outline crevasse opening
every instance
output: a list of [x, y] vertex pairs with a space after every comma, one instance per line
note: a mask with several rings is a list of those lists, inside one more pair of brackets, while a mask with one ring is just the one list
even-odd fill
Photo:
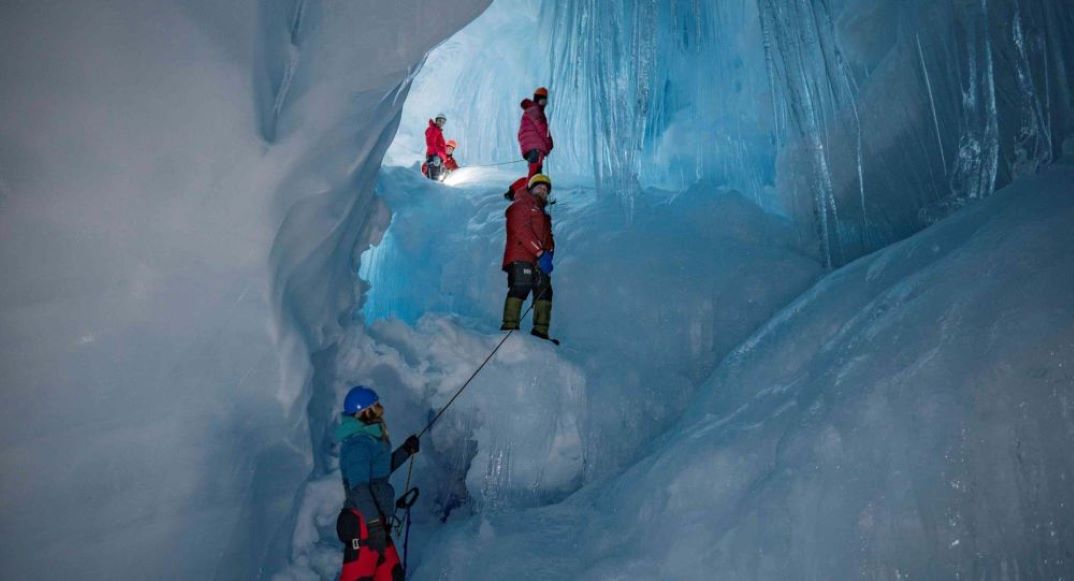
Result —
[[[1025, 141], [1069, 117], [1070, 106], [1026, 117], [1050, 90], [1047, 53], [1068, 48], [1046, 28], [1034, 27], [1036, 52], [1024, 50], [1024, 35], [993, 26], [998, 13], [1042, 24], [1056, 6], [999, 4], [940, 9], [933, 6], [751, 2], [681, 5], [625, 3], [612, 19], [590, 2], [531, 3], [500, 0], [472, 24], [430, 54], [415, 80], [378, 181], [378, 194], [392, 211], [391, 227], [361, 258], [362, 310], [349, 339], [334, 355], [336, 400], [355, 382], [383, 387], [404, 433], [423, 427], [496, 345], [502, 297], [503, 190], [522, 171], [513, 137], [520, 99], [539, 84], [553, 88], [549, 115], [558, 146], [546, 166], [555, 179], [557, 254], [553, 327], [565, 343], [557, 349], [526, 336], [512, 337], [431, 434], [414, 467], [425, 505], [417, 515], [411, 572], [419, 578], [499, 578], [552, 570], [567, 577], [699, 577], [699, 563], [728, 578], [786, 576], [821, 558], [820, 578], [867, 570], [867, 576], [1032, 565], [1060, 570], [1064, 561], [1014, 552], [983, 561], [957, 553], [928, 566], [928, 548], [903, 541], [920, 536], [957, 548], [983, 515], [964, 509], [943, 526], [905, 504], [904, 487], [942, 504], [952, 502], [942, 487], [963, 487], [966, 476], [934, 480], [954, 463], [974, 462], [988, 447], [965, 446], [932, 459], [923, 450], [953, 446], [956, 429], [918, 430], [919, 416], [900, 424], [921, 436], [908, 445], [926, 455], [910, 461], [866, 435], [861, 444], [883, 450], [877, 460], [846, 440], [861, 430], [901, 425], [875, 413], [902, 389], [938, 388], [920, 396], [929, 416], [950, 417], [956, 426], [994, 434], [964, 412], [970, 381], [949, 382], [969, 352], [935, 347], [926, 330], [904, 347], [906, 368], [881, 365], [861, 342], [924, 317], [903, 299], [939, 270], [973, 261], [973, 216], [929, 230], [932, 257], [904, 251], [921, 243], [901, 244], [826, 276], [826, 270], [907, 237], [1019, 176], [1040, 171], [1059, 153], [1054, 145], [1027, 150]], [[443, 111], [464, 168], [446, 184], [433, 184], [419, 175], [427, 120]], [[948, 338], [1003, 325], [1002, 310], [965, 320], [959, 302], [939, 315]], [[342, 496], [329, 469], [300, 520], [327, 522]], [[846, 482], [843, 456], [913, 474], [904, 480]], [[322, 531], [320, 546], [299, 548], [332, 572], [331, 533]], [[874, 526], [877, 512], [923, 519], [894, 529]], [[806, 508], [812, 497], [835, 503], [845, 489], [848, 508], [828, 507], [834, 518]], [[1026, 105], [978, 111], [1000, 89]], [[692, 557], [673, 540], [648, 545], [650, 527], [669, 540], [691, 530]], [[1054, 203], [1059, 177], [1037, 183], [1042, 209]], [[958, 290], [934, 282], [927, 292], [937, 306]], [[985, 294], [1001, 302], [1012, 300], [999, 279]], [[882, 22], [901, 18], [897, 35], [873, 34]], [[1028, 162], [997, 170], [1000, 150]], [[980, 51], [1019, 55], [1000, 68]], [[984, 486], [1001, 497], [1020, 493], [993, 482]], [[891, 552], [877, 543], [889, 534], [902, 539]], [[1004, 245], [988, 251], [1011, 257], [1024, 250]], [[1052, 290], [1063, 275], [1053, 268], [1045, 275]], [[816, 479], [799, 471], [812, 464], [824, 472]], [[1021, 129], [1000, 134], [997, 126], [1020, 123]], [[1061, 474], [1060, 465], [1044, 461], [1051, 477]], [[1061, 514], [1061, 494], [1045, 502]], [[829, 530], [830, 544], [811, 536]]]
[[[414, 572], [427, 545], [441, 529], [487, 515], [558, 503], [584, 486], [616, 475], [679, 415], [720, 358], [821, 275], [821, 266], [801, 245], [788, 218], [765, 210], [779, 205], [763, 195], [765, 175], [770, 182], [773, 152], [751, 143], [765, 139], [728, 133], [718, 147], [734, 139], [741, 164], [705, 162], [697, 152], [716, 128], [738, 117], [727, 111], [704, 127], [687, 128], [711, 111], [695, 105], [689, 94], [702, 92], [700, 73], [690, 74], [687, 94], [666, 95], [660, 130], [644, 137], [646, 147], [676, 166], [666, 172], [635, 172], [614, 183], [600, 174], [593, 161], [613, 152], [606, 139], [643, 139], [630, 133], [620, 137], [578, 96], [565, 89], [572, 81], [541, 81], [553, 74], [547, 56], [561, 49], [546, 41], [549, 27], [567, 27], [562, 9], [528, 2], [499, 2], [427, 57], [408, 94], [398, 132], [378, 178], [377, 193], [393, 214], [382, 239], [361, 254], [358, 272], [363, 301], [346, 338], [324, 363], [332, 368], [329, 400], [336, 401], [356, 382], [377, 385], [393, 414], [393, 430], [416, 431], [443, 405], [498, 342], [504, 287], [502, 270], [504, 190], [525, 169], [514, 141], [522, 98], [543, 82], [554, 88], [550, 115], [559, 143], [545, 170], [554, 177], [557, 203], [552, 208], [562, 246], [557, 258], [553, 326], [568, 342], [556, 350], [523, 333], [510, 339], [429, 435], [414, 468], [414, 483], [423, 490], [423, 505], [416, 514]], [[337, 565], [329, 523], [343, 498], [332, 447], [318, 447], [324, 457], [302, 500], [301, 537], [291, 575], [309, 570], [328, 577]], [[465, 166], [445, 184], [434, 184], [418, 174], [428, 120], [440, 111], [449, 116], [445, 134], [461, 142], [456, 154]], [[670, 47], [660, 58], [669, 62], [699, 47], [697, 60], [723, 53], [695, 38]], [[713, 85], [744, 104], [750, 99], [731, 90], [743, 80], [729, 77]], [[746, 5], [717, 16], [751, 22]], [[760, 63], [759, 21], [750, 29]], [[771, 116], [752, 106], [742, 110], [754, 119]], [[591, 143], [579, 136], [608, 131]], [[707, 217], [721, 216], [720, 229]], [[662, 263], [646, 257], [673, 256]]]
[[[425, 439], [412, 478], [423, 491], [410, 541], [409, 579], [505, 579], [1066, 578], [1074, 539], [1071, 474], [1074, 304], [1072, 203], [1074, 12], [1056, 0], [734, 0], [726, 1], [476, 0], [361, 3], [296, 0], [226, 3], [121, 0], [100, 4], [6, 3], [0, 10], [0, 366], [7, 395], [0, 415], [0, 577], [181, 578], [337, 578], [342, 553], [333, 527], [343, 497], [332, 435], [345, 389], [362, 381], [382, 391], [395, 443], [425, 425], [500, 340], [504, 189], [522, 173], [515, 142], [520, 100], [541, 84], [551, 89], [555, 150], [544, 167], [554, 181], [556, 250], [552, 331], [561, 346], [514, 334]], [[464, 169], [443, 185], [418, 174], [427, 118], [444, 111]]]

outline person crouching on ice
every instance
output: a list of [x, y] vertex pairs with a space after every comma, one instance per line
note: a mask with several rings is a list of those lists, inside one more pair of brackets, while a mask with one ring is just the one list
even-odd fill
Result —
[[457, 142], [454, 140], [448, 140], [445, 145], [446, 158], [443, 161], [438, 179], [431, 177], [429, 171], [430, 166], [429, 162], [423, 163], [421, 167], [422, 174], [431, 179], [436, 179], [442, 182], [451, 173], [460, 168], [457, 162], [452, 155], [457, 147]]
[[550, 215], [545, 210], [551, 189], [551, 180], [543, 174], [536, 174], [529, 180], [527, 189], [515, 190], [513, 201], [506, 210], [506, 242], [502, 267], [507, 274], [509, 290], [505, 302], [501, 330], [518, 330], [520, 326], [522, 305], [532, 291], [534, 297], [534, 310], [532, 335], [558, 343], [549, 337], [553, 293], [550, 275], [553, 269], [554, 242]]
[[452, 139], [447, 141], [445, 145], [446, 158], [444, 161], [444, 166], [445, 174], [448, 174], [460, 168], [453, 155], [458, 145], [457, 141]]
[[345, 546], [343, 566], [339, 581], [356, 581], [362, 579], [381, 581], [404, 581], [404, 574], [398, 553], [390, 536], [391, 518], [395, 508], [395, 493], [388, 476], [421, 448], [418, 437], [411, 434], [400, 448], [392, 451], [383, 415], [384, 411], [376, 392], [366, 386], [355, 386], [345, 396], [343, 417], [336, 431], [336, 439], [341, 442], [340, 467], [346, 495], [345, 505], [337, 520], [337, 534]]

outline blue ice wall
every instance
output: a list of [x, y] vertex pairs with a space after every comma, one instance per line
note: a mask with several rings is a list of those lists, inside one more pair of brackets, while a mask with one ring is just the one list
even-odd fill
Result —
[[313, 433], [328, 415], [315, 409], [324, 367], [315, 368], [317, 352], [330, 350], [361, 291], [353, 279], [354, 250], [375, 239], [387, 218], [371, 193], [383, 152], [391, 141], [411, 72], [427, 51], [487, 7], [487, 0], [456, 0], [445, 15], [441, 0], [400, 0], [389, 3], [301, 1], [118, 0], [107, 2], [6, 2], [0, 5], [0, 374], [0, 579], [90, 578], [255, 579], [288, 561], [296, 496], [316, 462]]
[[982, 0], [955, 3], [924, 1], [893, 2], [802, 0], [759, 0], [775, 104], [780, 154], [777, 190], [800, 224], [818, 240], [818, 251], [829, 264], [840, 264], [899, 239], [943, 217], [972, 200], [983, 198], [1018, 176], [1035, 173], [1058, 156], [1064, 138], [1073, 135], [1074, 109], [1070, 87], [1074, 72], [1074, 12], [1070, 3], [1051, 0]]
[[[558, 350], [524, 336], [512, 339], [429, 440], [415, 471], [429, 503], [420, 512], [419, 578], [709, 578], [717, 570], [732, 578], [835, 578], [996, 572], [1012, 566], [1061, 571], [1069, 533], [1046, 519], [1068, 514], [1067, 493], [1055, 487], [1070, 461], [1054, 455], [1020, 464], [1019, 450], [1070, 436], [1060, 410], [1066, 400], [1069, 320], [1066, 289], [1064, 172], [1028, 181], [937, 228], [834, 273], [776, 315], [771, 314], [820, 270], [798, 243], [831, 268], [909, 235], [1016, 176], [1034, 172], [1051, 161], [1064, 99], [1066, 9], [1042, 4], [847, 2], [525, 2], [505, 1], [429, 56], [414, 88], [390, 162], [411, 167], [420, 157], [426, 119], [443, 110], [465, 166], [514, 161], [517, 101], [541, 84], [552, 88], [550, 115], [558, 146], [548, 164], [558, 191], [555, 333], [566, 340]], [[394, 434], [417, 430], [494, 346], [501, 298], [502, 190], [515, 174], [479, 171], [471, 184], [454, 190], [397, 167], [381, 172], [380, 195], [397, 214], [381, 245], [362, 257], [361, 276], [374, 287], [360, 319], [336, 353], [336, 401], [350, 383], [372, 381], [389, 394]], [[331, 448], [325, 444], [297, 520], [291, 573], [333, 575], [338, 562], [329, 524], [341, 498]], [[1001, 354], [1027, 344], [1039, 359], [1024, 370], [973, 342], [986, 336]], [[1021, 544], [1011, 556], [998, 548], [1020, 535], [1019, 522], [1055, 539]], [[1004, 272], [1028, 268], [1024, 255], [1036, 256], [1039, 286]], [[800, 234], [787, 227], [744, 200], [792, 215]], [[1037, 488], [1029, 509], [992, 509]], [[1001, 56], [1035, 34], [1040, 52]], [[1046, 436], [1010, 437], [1047, 416]], [[1034, 385], [1027, 416], [1007, 405]], [[571, 173], [592, 179], [598, 187], [563, 187]], [[1020, 126], [1012, 143], [1003, 129], [1008, 121]], [[968, 276], [986, 286], [965, 294]], [[1002, 170], [1005, 142], [1016, 152]], [[1060, 37], [1041, 25], [1053, 16]], [[992, 21], [1007, 13], [1007, 29]], [[1050, 316], [1032, 310], [1047, 302]]]
[[837, 266], [908, 235], [1019, 176], [1033, 174], [1057, 157], [1064, 139], [1074, 134], [1074, 105], [1070, 88], [1074, 67], [1074, 11], [1069, 3], [1050, 0], [979, 0], [970, 2], [782, 0], [683, 2], [569, 0], [542, 4], [541, 24], [555, 89], [554, 130], [572, 137], [556, 150], [555, 161], [578, 171], [588, 165], [600, 185], [630, 195], [636, 182], [669, 187], [699, 179], [713, 180], [744, 192], [763, 206], [790, 212], [825, 263]]
[[778, 199], [770, 189], [774, 182], [775, 140], [759, 18], [752, 0], [713, 3], [628, 1], [615, 3], [584, 1], [499, 0], [480, 18], [432, 52], [415, 81], [413, 94], [404, 110], [400, 133], [387, 161], [401, 166], [416, 163], [424, 151], [423, 134], [428, 119], [443, 110], [449, 118], [444, 134], [461, 142], [456, 155], [464, 165], [498, 164], [520, 159], [516, 137], [521, 110], [518, 103], [540, 85], [552, 89], [548, 113], [556, 146], [546, 165], [550, 173], [591, 178], [603, 189], [628, 201], [645, 187], [683, 189], [699, 181], [735, 189], [764, 208], [777, 208]]
[[613, 4], [596, 0], [545, 2], [542, 14], [556, 94], [555, 129], [571, 136], [557, 153], [575, 168], [587, 167], [602, 187], [631, 195], [637, 183], [681, 189], [701, 179], [739, 190], [763, 206], [771, 207], [774, 157], [772, 121], [757, 8], [753, 1], [703, 2], [630, 0]]
[[[818, 580], [841, 579], [1066, 579], [1074, 566], [1074, 489], [1068, 483], [1074, 467], [1074, 412], [1074, 251], [1074, 155], [1066, 162], [1019, 181], [928, 229], [827, 275], [737, 346], [684, 405], [686, 411], [613, 478], [592, 483], [561, 502], [455, 520], [422, 536], [434, 535], [411, 574], [414, 579], [461, 580], [531, 579]], [[588, 414], [621, 414], [601, 440], [602, 448], [614, 447], [651, 419], [651, 406], [618, 407], [590, 404]], [[675, 387], [664, 381], [652, 385], [650, 401], [663, 403]], [[651, 369], [659, 359], [631, 356], [627, 369]]]
[[[430, 119], [439, 113], [446, 113], [445, 137], [460, 143], [454, 155], [465, 166], [507, 163], [521, 158], [516, 138], [521, 111], [519, 103], [539, 86], [549, 84], [549, 63], [542, 39], [546, 34], [540, 23], [541, 3], [537, 0], [498, 0], [470, 24], [429, 53], [414, 80], [413, 88], [404, 105], [400, 130], [386, 160], [390, 165], [414, 165], [424, 158], [425, 148], [424, 132]], [[556, 95], [550, 108], [554, 115], [558, 99]], [[574, 137], [563, 132], [564, 141], [570, 142]]]
[[735, 189], [763, 207], [792, 215], [804, 239], [813, 240], [814, 251], [827, 265], [838, 265], [907, 236], [1020, 176], [1034, 173], [1057, 157], [1064, 139], [1074, 134], [1074, 103], [1070, 86], [1074, 63], [1074, 15], [1069, 3], [1046, 0], [981, 0], [953, 3], [924, 1], [734, 0], [723, 2], [629, 0], [613, 3], [596, 0], [500, 0], [476, 23], [432, 53], [416, 84], [438, 88], [404, 114], [402, 131], [412, 163], [420, 156], [424, 120], [443, 109], [449, 113], [448, 137], [461, 138], [460, 159], [469, 164], [501, 163], [519, 159], [515, 141], [519, 101], [540, 84], [553, 89], [549, 112], [556, 148], [548, 163], [552, 172], [592, 177], [602, 189], [629, 201], [646, 185], [679, 190], [699, 180]]

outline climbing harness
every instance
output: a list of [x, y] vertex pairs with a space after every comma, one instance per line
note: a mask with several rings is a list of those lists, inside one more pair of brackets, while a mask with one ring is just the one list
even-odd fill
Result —
[[405, 514], [403, 522], [398, 525], [405, 529], [403, 547], [403, 554], [402, 567], [404, 574], [407, 569], [409, 546], [409, 537], [411, 518], [411, 508], [416, 502], [420, 494], [419, 489], [415, 487], [407, 490], [396, 502], [396, 510], [405, 510]]

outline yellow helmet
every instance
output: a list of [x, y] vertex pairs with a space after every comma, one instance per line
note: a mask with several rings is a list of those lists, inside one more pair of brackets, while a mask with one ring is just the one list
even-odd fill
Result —
[[545, 184], [551, 191], [552, 183], [549, 177], [543, 174], [536, 174], [528, 181], [528, 188], [531, 189], [539, 184]]

